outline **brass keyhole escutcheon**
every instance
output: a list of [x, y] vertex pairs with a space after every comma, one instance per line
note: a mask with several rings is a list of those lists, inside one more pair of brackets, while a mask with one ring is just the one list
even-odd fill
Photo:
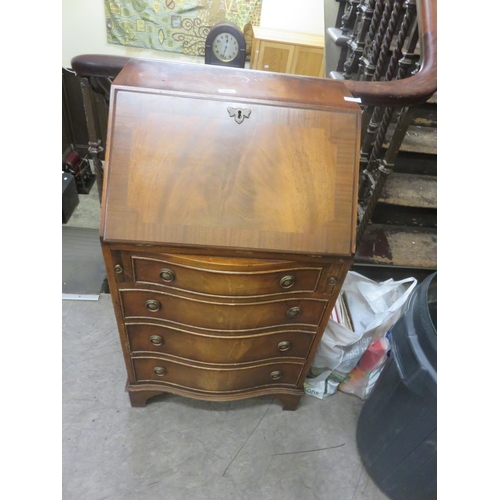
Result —
[[238, 108], [228, 107], [227, 110], [229, 114], [229, 116], [234, 118], [236, 122], [236, 123], [240, 124], [243, 122], [245, 118], [249, 118], [251, 113], [251, 110], [247, 108]]
[[291, 319], [297, 318], [301, 313], [301, 308], [297, 306], [291, 308], [286, 312], [286, 316]]
[[117, 274], [119, 274], [123, 272], [123, 269], [121, 265], [118, 264], [114, 266], [114, 272]]
[[175, 280], [175, 274], [172, 270], [168, 269], [164, 268], [166, 269], [162, 269], [159, 274], [161, 279], [167, 282], [171, 282]]
[[282, 371], [281, 371], [277, 370], [279, 371], [274, 371], [270, 373], [270, 375], [271, 379], [276, 380], [280, 379], [282, 376]]
[[280, 286], [285, 289], [288, 289], [294, 286], [295, 282], [295, 280], [294, 276], [290, 275], [287, 275], [280, 280]]
[[150, 341], [153, 345], [158, 346], [162, 345], [164, 341], [162, 337], [157, 335], [151, 335], [149, 338]]
[[157, 376], [164, 376], [166, 373], [166, 369], [162, 367], [157, 367], [159, 366], [153, 368], [154, 372]]
[[291, 343], [288, 341], [283, 341], [277, 344], [279, 345], [277, 346], [279, 351], [284, 352], [289, 350], [291, 346]]
[[145, 304], [147, 309], [153, 312], [159, 311], [160, 307], [160, 303], [157, 301], [153, 299], [150, 299], [145, 302]]

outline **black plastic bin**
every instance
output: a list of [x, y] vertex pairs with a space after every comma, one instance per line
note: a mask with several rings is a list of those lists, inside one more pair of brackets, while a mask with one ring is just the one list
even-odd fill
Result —
[[404, 312], [393, 328], [391, 334], [392, 356], [368, 399], [363, 406], [357, 425], [357, 442], [359, 454], [368, 473], [378, 487], [390, 498], [396, 500], [428, 500], [437, 498], [437, 273], [433, 273], [419, 284], [409, 299]]
[[79, 195], [78, 195], [76, 182], [74, 177], [71, 173], [62, 172], [62, 223], [67, 223], [76, 207], [79, 203]]

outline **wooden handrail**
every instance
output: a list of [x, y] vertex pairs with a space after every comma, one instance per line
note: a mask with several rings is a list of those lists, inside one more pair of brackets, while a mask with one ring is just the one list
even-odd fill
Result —
[[113, 78], [117, 77], [120, 72], [126, 64], [131, 58], [122, 56], [99, 55], [93, 54], [76, 55], [71, 61], [71, 66], [78, 76], [83, 77], [92, 77]]
[[[363, 105], [377, 106], [403, 107], [419, 104], [425, 101], [434, 94], [437, 88], [437, 0], [416, 0], [420, 37], [421, 65], [418, 73], [406, 79], [387, 81], [364, 81], [344, 80], [345, 85], [354, 96], [360, 98]], [[87, 54], [74, 57], [71, 62], [72, 68], [79, 77], [94, 77], [115, 78], [130, 59], [130, 57]]]
[[437, 0], [416, 0], [420, 38], [421, 64], [419, 72], [413, 76], [400, 80], [370, 82], [349, 80], [343, 81], [353, 96], [361, 98], [362, 105], [377, 106], [404, 107], [419, 104], [426, 101], [436, 92], [437, 86]]

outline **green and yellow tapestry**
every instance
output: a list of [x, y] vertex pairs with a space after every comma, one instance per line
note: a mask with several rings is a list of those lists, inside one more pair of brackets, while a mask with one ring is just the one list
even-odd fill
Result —
[[107, 42], [134, 47], [181, 53], [186, 55], [203, 56], [205, 39], [211, 27], [218, 22], [226, 20], [235, 24], [245, 33], [251, 32], [251, 26], [259, 26], [262, 0], [104, 0], [105, 4], [107, 35]]

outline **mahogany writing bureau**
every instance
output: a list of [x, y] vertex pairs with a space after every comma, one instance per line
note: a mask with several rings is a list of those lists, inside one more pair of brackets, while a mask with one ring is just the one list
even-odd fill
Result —
[[101, 241], [128, 377], [127, 388], [132, 406], [144, 406], [149, 397], [165, 392], [207, 400], [223, 401], [271, 394], [282, 402], [284, 409], [294, 410], [304, 392], [302, 387], [318, 344], [354, 254], [358, 174], [360, 109], [344, 98], [350, 96], [342, 83], [329, 80], [195, 64], [131, 60], [112, 84], [101, 224]]

